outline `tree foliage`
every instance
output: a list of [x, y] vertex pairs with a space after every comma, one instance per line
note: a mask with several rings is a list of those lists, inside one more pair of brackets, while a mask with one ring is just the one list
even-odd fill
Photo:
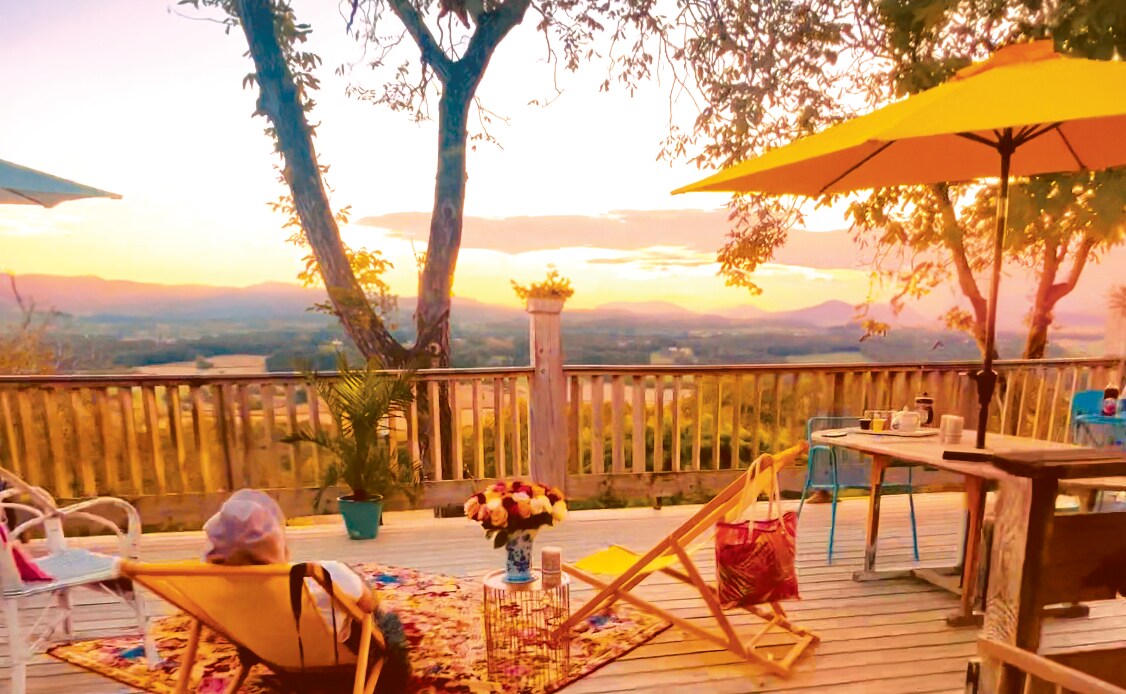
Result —
[[12, 274], [5, 274], [14, 305], [18, 312], [16, 319], [0, 333], [0, 374], [51, 374], [70, 366], [60, 347], [50, 336], [51, 329], [62, 314], [53, 309], [42, 310], [34, 300], [23, 296], [19, 289], [16, 276]]
[[[1116, 0], [802, 0], [778, 3], [778, 16], [755, 5], [733, 0], [716, 5], [694, 51], [687, 54], [705, 102], [692, 132], [674, 134], [666, 151], [675, 154], [696, 150], [696, 162], [707, 167], [727, 166], [848, 117], [940, 84], [958, 70], [1008, 44], [1051, 36], [1059, 51], [1101, 60], [1126, 54], [1126, 5]], [[855, 241], [871, 255], [873, 294], [890, 288], [896, 309], [948, 283], [956, 284], [967, 303], [953, 307], [945, 316], [948, 326], [968, 331], [984, 344], [986, 299], [976, 277], [992, 263], [991, 244], [997, 185], [976, 183], [888, 188], [861, 194], [848, 206]], [[1006, 255], [1036, 276], [1024, 357], [1043, 356], [1056, 303], [1074, 289], [1087, 263], [1122, 241], [1126, 178], [1121, 171], [1037, 177], [1013, 187]], [[745, 194], [731, 199], [732, 232], [718, 255], [727, 282], [758, 292], [753, 273], [785, 242], [789, 230], [803, 221], [797, 201]], [[886, 330], [886, 325], [870, 323], [872, 331]], [[817, 202], [835, 202], [829, 195]]]

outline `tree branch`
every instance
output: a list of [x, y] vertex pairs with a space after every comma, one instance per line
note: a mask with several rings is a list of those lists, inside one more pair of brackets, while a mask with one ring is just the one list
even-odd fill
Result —
[[247, 39], [259, 87], [258, 112], [266, 116], [274, 127], [278, 149], [284, 161], [283, 176], [292, 193], [296, 212], [315, 255], [329, 298], [345, 329], [365, 357], [379, 357], [394, 364], [405, 359], [406, 351], [393, 337], [368, 302], [351, 269], [328, 198], [317, 159], [303, 99], [287, 62], [277, 31], [277, 18], [272, 0], [237, 0], [236, 10]]
[[483, 13], [479, 16], [478, 25], [471, 38], [464, 56], [457, 63], [469, 71], [475, 85], [479, 81], [496, 48], [506, 35], [521, 22], [530, 4], [530, 0], [507, 0], [495, 10]]
[[956, 271], [959, 286], [962, 292], [969, 300], [974, 310], [976, 324], [983, 325], [986, 317], [987, 307], [970, 265], [964, 243], [964, 232], [957, 218], [953, 204], [949, 197], [949, 188], [940, 185], [931, 187], [937, 200], [942, 221], [945, 244], [950, 251]]
[[444, 85], [453, 76], [455, 63], [449, 59], [427, 26], [423, 17], [416, 7], [408, 0], [389, 0], [389, 4], [406, 29], [420, 50], [423, 62], [431, 66]]
[[1052, 306], [1061, 299], [1075, 289], [1091, 253], [1097, 243], [1096, 239], [1085, 235], [1077, 251], [1071, 268], [1067, 278], [1063, 283], [1054, 284], [1049, 295], [1049, 301]]

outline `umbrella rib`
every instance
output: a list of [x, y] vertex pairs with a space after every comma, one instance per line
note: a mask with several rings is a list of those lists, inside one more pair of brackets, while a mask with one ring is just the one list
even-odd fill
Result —
[[20, 191], [9, 188], [3, 188], [7, 191], [12, 194], [25, 199], [34, 204], [39, 205], [46, 207], [50, 207], [50, 205], [46, 205], [41, 201], [20, 192]]
[[1051, 127], [1056, 131], [1080, 169], [1086, 169], [1088, 168], [1082, 160], [1062, 130], [1060, 122]]
[[838, 176], [826, 184], [818, 191], [818, 195], [824, 194], [827, 190], [864, 165], [896, 142], [890, 141], [884, 143], [877, 149], [867, 155], [859, 161], [854, 164]]
[[988, 139], [989, 138], [984, 137], [972, 132], [962, 132], [960, 133], [956, 133], [957, 136], [980, 143], [995, 149], [998, 147], [999, 143]]

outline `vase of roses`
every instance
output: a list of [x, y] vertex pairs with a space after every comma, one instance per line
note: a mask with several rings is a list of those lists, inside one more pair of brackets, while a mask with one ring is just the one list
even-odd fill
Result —
[[566, 518], [567, 509], [562, 492], [557, 488], [549, 487], [532, 482], [513, 481], [496, 483], [466, 500], [464, 508], [466, 517], [481, 524], [495, 548], [506, 547], [506, 583], [526, 583], [535, 579], [532, 569], [532, 545], [536, 534], [540, 528], [557, 524]]

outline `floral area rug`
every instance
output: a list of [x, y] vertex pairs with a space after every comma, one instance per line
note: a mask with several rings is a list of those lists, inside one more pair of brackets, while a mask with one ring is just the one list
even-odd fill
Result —
[[[399, 683], [393, 688], [411, 694], [465, 693], [532, 694], [555, 691], [636, 648], [668, 627], [667, 623], [622, 604], [581, 624], [571, 645], [569, 670], [552, 682], [531, 684], [515, 681], [520, 670], [494, 668], [493, 672], [510, 674], [490, 677], [486, 661], [486, 646], [482, 623], [482, 588], [477, 581], [373, 564], [355, 566], [375, 587], [383, 608], [397, 612], [410, 651], [411, 675], [405, 687]], [[180, 614], [153, 621], [153, 633], [163, 663], [152, 672], [146, 668], [138, 636], [79, 641], [54, 647], [48, 652], [57, 658], [139, 689], [160, 694], [171, 694], [175, 687], [180, 657], [186, 647], [191, 619]], [[235, 647], [205, 628], [200, 643], [195, 670], [199, 691], [208, 694], [224, 692], [238, 666]], [[263, 666], [256, 666], [240, 691], [249, 694], [291, 691], [350, 691], [351, 677], [342, 682], [297, 682], [275, 676]]]

